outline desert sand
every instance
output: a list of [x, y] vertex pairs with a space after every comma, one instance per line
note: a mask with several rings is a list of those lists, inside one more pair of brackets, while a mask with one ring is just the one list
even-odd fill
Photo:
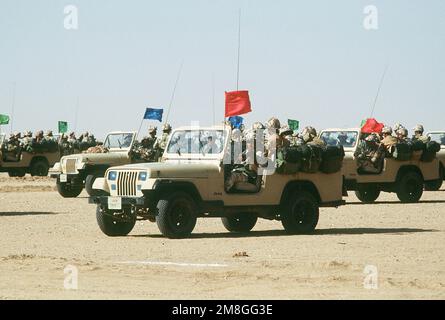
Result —
[[[156, 225], [147, 221], [139, 222], [128, 237], [110, 238], [102, 234], [96, 223], [95, 206], [88, 203], [86, 192], [76, 199], [63, 199], [55, 190], [54, 181], [48, 178], [10, 178], [1, 174], [0, 179], [0, 299], [445, 299], [445, 190], [425, 193], [420, 204], [400, 204], [394, 194], [383, 194], [375, 205], [362, 205], [351, 193], [347, 205], [336, 209], [321, 209], [320, 220], [316, 233], [312, 235], [289, 236], [285, 234], [280, 222], [261, 220], [249, 235], [229, 234], [218, 219], [200, 219], [191, 239], [171, 240], [162, 237]], [[65, 288], [66, 276], [74, 276], [71, 272], [64, 274], [66, 266], [74, 266], [77, 271], [77, 289]], [[373, 286], [364, 286], [365, 271], [375, 269]]]

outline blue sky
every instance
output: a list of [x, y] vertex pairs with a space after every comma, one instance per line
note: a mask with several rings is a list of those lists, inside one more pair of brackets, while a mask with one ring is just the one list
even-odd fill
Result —
[[[242, 35], [240, 89], [250, 90], [253, 112], [246, 117], [248, 122], [267, 120], [270, 116], [277, 116], [284, 121], [288, 118], [299, 119], [303, 125], [313, 125], [319, 129], [329, 127], [355, 127], [369, 114], [385, 64], [389, 69], [376, 107], [375, 118], [386, 123], [400, 122], [411, 128], [417, 123], [423, 123], [427, 130], [445, 129], [445, 1], [396, 1], [371, 0], [307, 1], [217, 0], [159, 1], [75, 0], [69, 1], [47, 0], [1, 0], [0, 8], [0, 113], [11, 114], [12, 86], [16, 82], [16, 98], [13, 130], [56, 128], [58, 120], [67, 120], [74, 127], [76, 101], [79, 96], [78, 131], [88, 130], [102, 137], [107, 131], [137, 129], [146, 107], [167, 107], [180, 64], [184, 64], [170, 118], [174, 126], [189, 124], [193, 120], [207, 125], [213, 123], [212, 94], [212, 77], [215, 83], [215, 104], [217, 123], [223, 120], [224, 91], [235, 90], [236, 84], [238, 9], [242, 8]], [[379, 30], [365, 30], [363, 26], [365, 5], [375, 5], [379, 11]], [[70, 3], [78, 8], [79, 30], [64, 29], [64, 7]], [[148, 125], [157, 123], [144, 122], [144, 132]], [[9, 125], [2, 130], [9, 131]]]

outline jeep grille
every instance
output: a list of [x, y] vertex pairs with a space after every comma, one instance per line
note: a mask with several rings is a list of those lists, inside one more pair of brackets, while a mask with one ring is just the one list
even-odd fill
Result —
[[77, 173], [76, 166], [76, 159], [67, 159], [66, 162], [66, 173], [69, 174], [75, 174]]
[[137, 186], [138, 172], [136, 171], [127, 171], [125, 172], [118, 172], [117, 183], [117, 192], [118, 196], [131, 196], [135, 197], [137, 194]]

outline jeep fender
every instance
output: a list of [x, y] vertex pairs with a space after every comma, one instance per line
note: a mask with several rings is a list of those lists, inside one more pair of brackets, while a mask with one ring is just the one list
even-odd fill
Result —
[[109, 195], [110, 191], [108, 185], [106, 182], [105, 178], [96, 178], [93, 184], [93, 189], [96, 190], [102, 190], [108, 193]]
[[315, 198], [320, 205], [321, 201], [320, 195], [315, 185], [310, 181], [291, 181], [289, 182], [288, 182], [283, 191], [281, 197], [280, 204], [283, 204], [294, 191], [305, 191], [311, 193]]

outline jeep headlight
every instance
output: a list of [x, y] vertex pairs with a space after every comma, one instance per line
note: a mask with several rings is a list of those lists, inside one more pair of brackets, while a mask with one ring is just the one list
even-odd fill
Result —
[[148, 177], [148, 176], [147, 172], [139, 172], [138, 179], [140, 181], [146, 181]]
[[115, 181], [117, 178], [117, 172], [115, 171], [109, 171], [108, 174], [108, 180], [111, 181]]

